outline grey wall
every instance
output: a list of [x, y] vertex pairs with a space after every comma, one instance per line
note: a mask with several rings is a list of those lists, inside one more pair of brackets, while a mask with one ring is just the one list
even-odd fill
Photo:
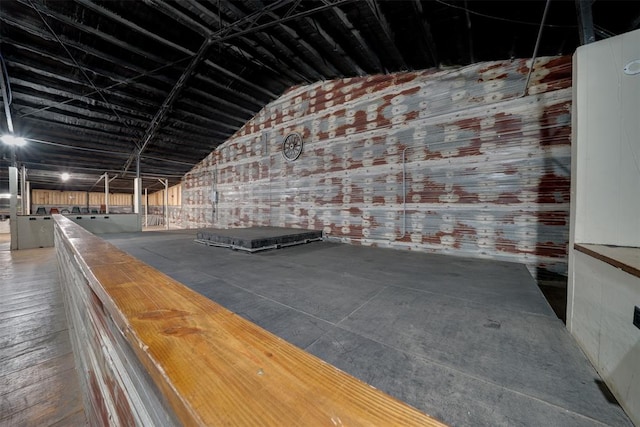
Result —
[[[49, 215], [26, 215], [17, 217], [18, 249], [25, 249], [45, 247], [50, 247], [54, 246], [54, 234], [53, 217]], [[138, 225], [136, 214], [125, 214], [101, 215], [96, 214], [92, 215], [66, 215], [66, 217], [94, 234], [98, 234], [141, 231]]]

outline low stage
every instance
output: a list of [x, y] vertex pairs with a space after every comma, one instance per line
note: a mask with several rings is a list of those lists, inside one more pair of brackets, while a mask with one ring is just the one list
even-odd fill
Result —
[[322, 240], [322, 230], [308, 230], [292, 228], [270, 227], [250, 227], [248, 228], [222, 229], [205, 228], [197, 230], [196, 242], [210, 246], [224, 247], [232, 249], [253, 252], [270, 249], [275, 249], [283, 247], [307, 243]]

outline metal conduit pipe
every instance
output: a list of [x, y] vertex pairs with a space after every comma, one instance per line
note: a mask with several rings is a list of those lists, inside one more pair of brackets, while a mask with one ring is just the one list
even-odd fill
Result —
[[402, 151], [402, 183], [403, 205], [403, 221], [401, 239], [405, 237], [406, 233], [406, 218], [407, 212], [406, 203], [406, 193], [407, 195], [406, 186], [406, 150], [413, 148], [424, 147], [428, 148], [428, 144], [416, 144], [406, 146]]
[[537, 54], [541, 38], [544, 25], [551, 0], [547, 0], [545, 6], [537, 37], [535, 46], [531, 61], [531, 63], [523, 91], [521, 97], [526, 96], [532, 73], [537, 56]]
[[403, 202], [403, 222], [402, 233], [400, 238], [404, 238], [406, 234], [406, 161], [405, 163], [406, 155], [406, 150], [410, 147], [408, 146], [403, 149], [402, 154], [402, 180]]

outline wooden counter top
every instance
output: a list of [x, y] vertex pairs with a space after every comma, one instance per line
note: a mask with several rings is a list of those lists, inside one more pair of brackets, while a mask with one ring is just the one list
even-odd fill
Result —
[[382, 392], [287, 342], [191, 290], [160, 272], [123, 252], [60, 215], [55, 215], [56, 224], [68, 247], [80, 261], [85, 274], [94, 276], [97, 281], [89, 280], [90, 285], [183, 425], [333, 426], [350, 425], [439, 426], [443, 424], [400, 401]]
[[640, 248], [615, 246], [595, 244], [574, 243], [575, 250], [582, 252], [622, 270], [636, 277], [640, 278]]

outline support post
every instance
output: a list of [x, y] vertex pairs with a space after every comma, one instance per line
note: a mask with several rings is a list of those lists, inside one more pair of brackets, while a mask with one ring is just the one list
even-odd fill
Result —
[[14, 165], [9, 168], [9, 180], [10, 202], [10, 227], [11, 239], [10, 250], [18, 250], [18, 235], [17, 212], [17, 204], [18, 182], [18, 169]]
[[26, 215], [30, 212], [27, 211], [27, 206], [26, 187], [27, 189], [26, 180], [26, 169], [24, 165], [20, 168], [20, 195], [21, 199], [20, 208], [20, 212], [22, 215]]
[[138, 231], [142, 231], [142, 226], [141, 203], [141, 194], [142, 178], [134, 178], [134, 213], [137, 214], [138, 220]]
[[108, 173], [104, 173], [104, 182], [105, 202], [105, 213], [109, 215], [109, 178]]
[[136, 158], [136, 177], [134, 181], [134, 211], [137, 215], [137, 227], [138, 231], [142, 231], [141, 201], [142, 181], [140, 167], [140, 152], [138, 152]]
[[134, 181], [134, 213], [139, 214], [140, 214], [140, 195], [141, 179], [139, 178], [135, 178]]
[[30, 183], [28, 180], [26, 183], [26, 210], [23, 214], [30, 215], [31, 215], [31, 200], [30, 195], [31, 197], [31, 190]]
[[145, 187], [144, 194], [145, 194], [144, 201], [144, 208], [145, 206], [144, 213], [145, 216], [144, 221], [144, 226], [147, 226], [148, 228], [148, 188]]
[[164, 195], [163, 199], [164, 211], [164, 217], [165, 227], [168, 231], [169, 227], [168, 202], [168, 179], [162, 179], [158, 178], [158, 181], [162, 183], [164, 186]]
[[169, 208], [168, 201], [169, 197], [168, 196], [168, 188], [169, 190], [168, 183], [168, 179], [165, 179], [164, 182], [165, 188], [164, 195], [165, 215], [165, 226], [168, 231], [169, 229], [169, 217], [168, 206]]
[[578, 18], [578, 26], [580, 38], [580, 44], [585, 45], [595, 41], [595, 35], [593, 21], [592, 8], [591, 4], [593, 0], [576, 0], [576, 10]]

